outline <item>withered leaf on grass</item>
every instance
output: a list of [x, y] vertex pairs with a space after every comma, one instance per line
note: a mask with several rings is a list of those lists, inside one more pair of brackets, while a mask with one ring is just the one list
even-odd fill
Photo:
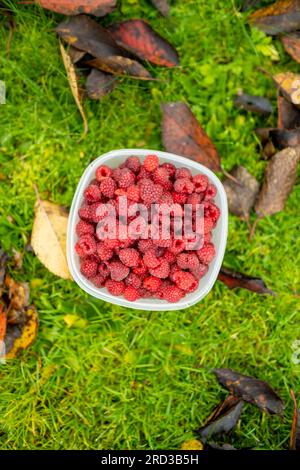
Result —
[[283, 72], [275, 75], [273, 77], [275, 84], [281, 92], [286, 99], [298, 107], [300, 107], [300, 75], [290, 72]]
[[234, 395], [241, 398], [243, 400], [257, 406], [262, 410], [270, 414], [276, 414], [281, 416], [283, 415], [284, 407], [282, 399], [278, 396], [268, 383], [253, 377], [244, 375], [230, 369], [219, 369], [212, 369], [220, 384], [226, 388]]
[[44, 266], [50, 271], [60, 277], [67, 279], [71, 279], [71, 278], [66, 259], [66, 238], [68, 218], [68, 213], [66, 210], [59, 206], [50, 202], [38, 199], [35, 209], [35, 215], [32, 232], [31, 242], [34, 252]]
[[87, 79], [86, 84], [86, 88], [87, 94], [91, 99], [96, 100], [100, 100], [104, 96], [110, 92], [116, 87], [117, 83], [117, 79], [113, 76], [96, 69], [93, 69], [90, 73]]
[[5, 280], [5, 285], [8, 290], [9, 308], [10, 312], [13, 310], [18, 311], [22, 310], [26, 306], [28, 306], [29, 298], [29, 288], [27, 283], [19, 282], [16, 281], [7, 274]]
[[290, 449], [293, 450], [300, 450], [300, 410], [298, 409], [296, 399], [293, 390], [291, 390], [291, 394], [293, 401], [294, 405], [294, 409], [292, 425], [290, 439]]
[[223, 433], [227, 433], [233, 429], [236, 425], [240, 417], [243, 406], [243, 401], [232, 395], [230, 395], [214, 409], [211, 414], [207, 419], [203, 427], [202, 426], [198, 431], [204, 443], [206, 439], [213, 435]]
[[133, 19], [111, 25], [107, 28], [118, 45], [132, 53], [141, 59], [146, 60], [160, 66], [173, 67], [179, 64], [179, 58], [177, 52], [171, 44], [154, 31], [148, 23], [141, 19]]
[[129, 53], [117, 45], [108, 31], [92, 19], [84, 15], [78, 15], [60, 23], [56, 29], [57, 34], [65, 41], [69, 44], [88, 53], [96, 59], [87, 61], [87, 64], [104, 71], [118, 75], [127, 75], [142, 79], [152, 79], [150, 73], [138, 62], [131, 58]]
[[68, 15], [77, 15], [81, 13], [92, 14], [96, 16], [103, 16], [112, 11], [116, 5], [117, 1], [115, 0], [36, 0], [36, 3], [38, 3], [44, 8], [61, 14]]
[[237, 166], [230, 173], [240, 184], [227, 177], [222, 181], [225, 188], [227, 196], [229, 209], [232, 213], [245, 220], [249, 219], [250, 212], [254, 204], [259, 191], [259, 184], [255, 178], [250, 174], [246, 168], [242, 166]]
[[270, 115], [273, 111], [272, 105], [268, 99], [264, 97], [258, 96], [249, 95], [244, 93], [239, 93], [236, 98], [234, 102], [236, 107], [238, 107], [248, 111], [257, 113], [261, 115], [266, 116]]
[[271, 140], [276, 148], [280, 150], [284, 149], [288, 147], [296, 147], [300, 145], [300, 128], [296, 128], [294, 129], [271, 129], [269, 135]]
[[297, 166], [300, 159], [300, 147], [294, 147], [292, 148], [287, 148], [275, 154], [269, 162], [265, 171], [265, 175], [263, 185], [256, 204], [255, 206], [255, 210], [259, 218], [262, 218], [276, 213], [284, 209], [285, 203], [289, 195], [293, 188], [297, 174]]
[[4, 282], [5, 276], [6, 274], [7, 262], [9, 258], [7, 253], [0, 247], [0, 298], [2, 294], [2, 289]]
[[295, 32], [282, 37], [281, 36], [281, 40], [285, 50], [296, 62], [300, 63], [300, 34], [299, 32]]
[[262, 279], [249, 276], [232, 270], [224, 267], [222, 267], [220, 271], [217, 279], [224, 283], [229, 289], [238, 288], [244, 288], [250, 291], [254, 292], [258, 294], [263, 294], [276, 295], [272, 290], [268, 289], [266, 285]]
[[159, 11], [163, 16], [168, 16], [169, 12], [169, 5], [168, 0], [151, 0], [151, 2]]
[[[4, 310], [4, 307], [1, 301], [0, 302], [0, 343], [4, 340], [6, 332], [6, 328], [7, 322], [6, 314]], [[0, 352], [1, 354], [1, 350], [0, 348]], [[0, 357], [1, 359], [1, 355], [0, 353]]]
[[184, 156], [200, 163], [215, 171], [221, 171], [220, 161], [220, 157], [216, 148], [206, 133], [199, 124], [196, 118], [187, 104], [183, 102], [176, 102], [172, 103], [163, 103], [161, 106], [163, 114], [162, 125], [162, 137], [164, 148], [169, 152]]
[[68, 50], [68, 53], [72, 63], [75, 64], [81, 61], [86, 54], [85, 52], [78, 49], [74, 47], [70, 46]]
[[36, 337], [38, 329], [38, 316], [36, 310], [34, 306], [31, 306], [23, 308], [15, 319], [10, 321], [8, 317], [6, 333], [4, 343], [5, 341], [6, 358], [10, 359], [16, 357], [21, 351], [26, 349], [32, 344]]
[[273, 35], [284, 32], [296, 31], [300, 26], [300, 5], [299, 0], [279, 0], [279, 1], [258, 10], [250, 16], [250, 22], [255, 26], [268, 34]]
[[300, 126], [300, 110], [293, 104], [282, 96], [278, 95], [278, 118], [277, 127], [280, 129], [293, 129]]
[[84, 125], [84, 134], [88, 133], [88, 125], [85, 113], [82, 104], [82, 94], [78, 85], [78, 83], [75, 68], [70, 57], [60, 41], [60, 49], [63, 61], [67, 74], [68, 81], [75, 101], [82, 118]]

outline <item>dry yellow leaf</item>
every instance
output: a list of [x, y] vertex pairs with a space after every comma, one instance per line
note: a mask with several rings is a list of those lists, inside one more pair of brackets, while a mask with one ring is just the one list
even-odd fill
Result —
[[84, 125], [84, 134], [88, 133], [88, 125], [86, 117], [81, 101], [81, 94], [78, 85], [75, 68], [69, 55], [60, 41], [60, 49], [63, 61], [67, 74], [68, 81], [75, 101], [79, 111], [82, 117]]
[[181, 446], [181, 450], [204, 450], [204, 447], [201, 441], [195, 439], [191, 439], [193, 440], [185, 441]]
[[272, 77], [276, 85], [282, 93], [286, 99], [298, 107], [300, 107], [300, 75], [290, 72], [284, 72], [276, 74]]
[[35, 217], [32, 231], [31, 244], [36, 255], [43, 265], [50, 271], [60, 277], [66, 279], [72, 279], [71, 275], [68, 268], [66, 257], [66, 238], [68, 218], [68, 212], [60, 206], [38, 198], [35, 209]]
[[[35, 339], [37, 334], [39, 321], [37, 312], [34, 306], [32, 306], [25, 309], [23, 323], [21, 326], [21, 335], [15, 338], [14, 328], [12, 327], [11, 331], [8, 329], [7, 335], [4, 341], [12, 344], [6, 356], [7, 359], [11, 359], [16, 357], [19, 352], [26, 349], [32, 344]], [[8, 342], [8, 336], [10, 337]]]

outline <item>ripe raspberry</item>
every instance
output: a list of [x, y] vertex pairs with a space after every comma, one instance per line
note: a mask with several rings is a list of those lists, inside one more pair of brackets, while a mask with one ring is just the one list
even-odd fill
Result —
[[203, 226], [204, 234], [211, 232], [215, 225], [215, 221], [213, 219], [206, 217], [204, 217], [204, 222]]
[[192, 175], [189, 169], [184, 167], [176, 169], [175, 174], [175, 179], [183, 179], [181, 178], [188, 179], [192, 179]]
[[108, 198], [113, 198], [115, 190], [116, 190], [116, 183], [113, 178], [109, 177], [103, 179], [100, 184], [100, 190], [103, 195]]
[[166, 287], [161, 291], [162, 293], [162, 298], [167, 301], [173, 303], [175, 303], [185, 296], [185, 292], [175, 285], [171, 285]]
[[141, 253], [145, 253], [148, 250], [154, 247], [153, 241], [150, 239], [140, 239], [138, 243], [138, 248]]
[[162, 258], [161, 257], [159, 266], [158, 266], [154, 268], [150, 268], [149, 271], [151, 275], [157, 277], [161, 279], [163, 279], [167, 278], [170, 272], [170, 268], [169, 264], [166, 259]]
[[125, 266], [132, 267], [137, 267], [139, 263], [140, 258], [140, 254], [139, 253], [136, 249], [132, 248], [124, 248], [119, 251], [119, 257], [121, 261]]
[[216, 223], [220, 216], [220, 210], [216, 205], [211, 202], [206, 202], [204, 205], [204, 212], [205, 216], [210, 218]]
[[142, 276], [139, 276], [139, 275], [132, 272], [131, 271], [125, 280], [125, 284], [129, 286], [130, 285], [137, 289], [139, 289], [142, 283]]
[[119, 176], [118, 182], [119, 188], [127, 189], [129, 187], [133, 185], [134, 185], [135, 180], [135, 176], [133, 172], [128, 168], [123, 168], [121, 171], [120, 178]]
[[120, 246], [120, 241], [117, 239], [107, 238], [103, 240], [104, 245], [108, 248], [113, 249], [114, 249]]
[[147, 155], [144, 161], [144, 166], [146, 170], [152, 173], [153, 172], [158, 168], [159, 164], [159, 160], [157, 156], [155, 155]]
[[132, 201], [139, 202], [140, 200], [140, 188], [134, 184], [127, 189], [127, 197]]
[[85, 199], [90, 202], [95, 202], [100, 201], [101, 197], [101, 192], [98, 185], [92, 184], [85, 189], [84, 194]]
[[95, 203], [94, 203], [90, 206], [91, 218], [94, 223], [98, 223], [102, 220], [107, 218], [108, 217], [114, 217], [115, 213], [115, 209], [113, 205], [114, 204], [108, 203], [97, 202]]
[[87, 205], [83, 204], [85, 205], [82, 205], [78, 212], [79, 217], [83, 220], [88, 221], [92, 221], [91, 211], [91, 207]]
[[155, 268], [160, 265], [160, 261], [157, 257], [156, 254], [156, 250], [153, 248], [149, 248], [145, 253], [143, 258], [144, 262], [145, 265], [149, 268]]
[[192, 181], [190, 179], [186, 178], [179, 178], [181, 179], [177, 179], [174, 184], [174, 188], [176, 192], [186, 194], [190, 194], [192, 193], [194, 189], [194, 185]]
[[176, 167], [173, 164], [165, 162], [165, 163], [162, 164], [161, 167], [167, 170], [169, 174], [169, 177], [172, 179], [174, 176], [176, 171]]
[[109, 279], [109, 280], [106, 281], [105, 286], [109, 292], [109, 293], [113, 295], [118, 296], [122, 295], [125, 289], [125, 286], [123, 282]]
[[215, 249], [213, 244], [211, 243], [209, 243], [205, 245], [199, 250], [197, 250], [197, 254], [200, 261], [205, 264], [207, 265], [212, 261], [215, 256]]
[[97, 275], [95, 276], [94, 277], [90, 279], [93, 284], [97, 287], [99, 287], [99, 288], [104, 286], [105, 282], [105, 278], [99, 274], [95, 274]]
[[165, 204], [169, 205], [168, 206], [173, 204], [173, 198], [172, 194], [168, 191], [164, 191], [159, 201], [159, 203], [160, 205]]
[[[116, 189], [114, 193], [116, 197], [117, 196], [126, 196], [127, 198], [127, 192], [126, 190], [122, 188], [117, 188], [119, 189]], [[117, 198], [116, 198], [117, 200], [119, 199]]]
[[113, 169], [112, 178], [117, 182], [118, 182], [122, 174], [122, 169], [120, 168], [115, 168], [117, 169]]
[[140, 299], [140, 295], [138, 290], [132, 286], [127, 286], [126, 288], [125, 286], [124, 294], [123, 294], [125, 299], [129, 301], [136, 301], [139, 297]]
[[98, 267], [98, 265], [96, 261], [88, 259], [84, 259], [81, 264], [80, 269], [81, 273], [87, 278], [91, 278], [95, 276], [96, 276]]
[[209, 181], [207, 176], [202, 174], [198, 174], [193, 177], [194, 189], [195, 193], [200, 193], [206, 191]]
[[113, 255], [113, 250], [107, 247], [103, 242], [99, 242], [97, 245], [97, 253], [101, 261], [107, 261], [111, 259]]
[[194, 212], [197, 208], [197, 205], [200, 205], [202, 200], [202, 194], [192, 193], [194, 194], [190, 194], [187, 199], [187, 204], [189, 204], [192, 206], [192, 210], [194, 210]]
[[143, 287], [151, 292], [155, 293], [158, 291], [162, 281], [158, 278], [153, 276], [148, 276], [150, 277], [146, 277], [143, 282]]
[[165, 237], [159, 236], [159, 238], [153, 238], [153, 242], [155, 246], [157, 246], [161, 248], [168, 248], [170, 247], [172, 243], [171, 236], [168, 236], [168, 234], [164, 234], [166, 235]]
[[209, 201], [213, 199], [216, 195], [217, 194], [217, 190], [215, 186], [213, 184], [209, 184], [207, 187], [204, 198], [205, 201]]
[[110, 275], [110, 271], [108, 266], [107, 263], [103, 262], [100, 262], [99, 266], [98, 264], [98, 272], [100, 275], [106, 279]]
[[139, 182], [144, 179], [150, 179], [151, 177], [151, 173], [146, 170], [144, 166], [141, 166], [141, 167], [136, 179], [137, 179], [137, 182]]
[[196, 290], [198, 286], [198, 280], [190, 273], [186, 271], [183, 271], [179, 270], [174, 273], [173, 277], [174, 281], [179, 288], [187, 292], [192, 292]]
[[200, 249], [202, 241], [201, 235], [197, 233], [191, 234], [193, 233], [189, 233], [189, 234], [184, 236], [185, 248], [187, 251]]
[[97, 181], [101, 181], [107, 177], [111, 177], [113, 173], [113, 170], [109, 167], [105, 165], [100, 165], [96, 170], [96, 177]]
[[77, 223], [76, 228], [76, 233], [79, 237], [85, 234], [93, 234], [94, 232], [94, 226], [91, 224], [83, 220], [81, 220]]
[[184, 270], [185, 269], [191, 270], [197, 268], [199, 264], [199, 260], [198, 256], [194, 253], [190, 252], [186, 252], [178, 255], [176, 260], [179, 267], [180, 268]]
[[161, 197], [163, 192], [163, 188], [161, 185], [155, 184], [150, 180], [149, 180], [144, 179], [140, 181], [140, 189], [141, 199], [146, 203], [150, 203], [148, 204], [154, 203], [159, 201]]
[[167, 169], [162, 167], [160, 167], [156, 169], [153, 174], [153, 180], [154, 182], [163, 186], [165, 190], [169, 191], [172, 189], [173, 185], [170, 179], [169, 173]]
[[83, 257], [91, 255], [95, 253], [96, 253], [96, 242], [93, 236], [89, 234], [86, 234], [81, 236], [75, 246], [75, 249], [77, 253], [80, 257]]
[[174, 262], [175, 262], [176, 258], [176, 255], [169, 250], [166, 250], [164, 254], [163, 255], [163, 256], [168, 262], [170, 264]]
[[112, 261], [108, 266], [110, 270], [111, 279], [117, 281], [121, 281], [126, 278], [129, 273], [129, 268], [119, 261]]
[[178, 254], [185, 250], [185, 242], [184, 240], [180, 238], [177, 238], [173, 240], [171, 245], [169, 249], [171, 253]]
[[175, 191], [172, 194], [174, 203], [177, 203], [182, 205], [186, 203], [188, 195], [187, 194], [179, 193]]
[[141, 287], [141, 288], [138, 289], [140, 297], [145, 298], [149, 298], [154, 296], [152, 292], [148, 291], [148, 290]]
[[129, 157], [128, 157], [125, 163], [126, 167], [136, 174], [139, 172], [141, 165], [139, 158], [135, 156], [131, 156]]
[[204, 264], [200, 263], [199, 264], [196, 269], [191, 269], [191, 273], [195, 276], [195, 278], [199, 280], [200, 279], [206, 274], [208, 270], [208, 266]]

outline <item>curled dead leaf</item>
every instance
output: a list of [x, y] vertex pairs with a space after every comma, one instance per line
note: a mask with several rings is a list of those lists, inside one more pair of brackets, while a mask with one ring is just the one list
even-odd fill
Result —
[[298, 107], [300, 107], [300, 75], [292, 72], [284, 72], [274, 75], [273, 78], [275, 84], [286, 99]]
[[35, 0], [44, 8], [61, 14], [68, 15], [77, 15], [81, 13], [92, 14], [96, 16], [103, 16], [111, 12], [115, 8], [116, 4], [116, 0]]
[[86, 84], [86, 89], [88, 97], [94, 100], [99, 100], [107, 94], [111, 92], [117, 85], [118, 82], [116, 78], [110, 74], [108, 74], [94, 68], [90, 73], [87, 79]]
[[280, 0], [272, 4], [262, 8], [253, 13], [250, 17], [250, 22], [255, 26], [268, 34], [273, 35], [284, 32], [296, 31], [300, 26], [300, 4], [298, 0]]
[[277, 127], [280, 129], [293, 129], [300, 126], [300, 110], [293, 104], [282, 96], [278, 95], [278, 118]]
[[237, 166], [230, 173], [239, 183], [239, 184], [227, 177], [224, 179], [223, 183], [227, 196], [229, 209], [232, 213], [245, 220], [249, 219], [250, 212], [254, 204], [259, 191], [259, 184], [255, 178], [249, 173], [247, 169], [242, 166]]
[[228, 268], [222, 267], [218, 276], [218, 280], [224, 283], [229, 289], [238, 288], [243, 288], [261, 295], [267, 294], [275, 296], [276, 295], [272, 290], [268, 289], [265, 283], [262, 279], [249, 276], [232, 270]]
[[28, 348], [32, 344], [36, 337], [38, 329], [38, 316], [36, 310], [34, 306], [30, 306], [25, 308], [19, 313], [17, 321], [11, 322], [11, 324], [8, 320], [4, 343], [5, 343], [6, 358], [9, 359], [15, 358], [20, 352]]

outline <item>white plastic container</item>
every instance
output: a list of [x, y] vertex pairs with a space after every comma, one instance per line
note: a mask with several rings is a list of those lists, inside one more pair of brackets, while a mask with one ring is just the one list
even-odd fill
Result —
[[[155, 311], [178, 310], [186, 308], [195, 304], [205, 297], [211, 290], [217, 278], [223, 259], [227, 240], [228, 224], [228, 215], [227, 198], [223, 185], [215, 174], [203, 165], [183, 157], [178, 156], [170, 153], [153, 150], [137, 149], [124, 149], [112, 151], [101, 156], [96, 159], [87, 167], [80, 180], [73, 199], [69, 218], [67, 238], [67, 258], [70, 271], [76, 283], [85, 291], [89, 294], [95, 297], [114, 304], [135, 309]], [[77, 238], [75, 230], [76, 225], [79, 219], [78, 211], [82, 204], [83, 200], [83, 191], [89, 183], [95, 176], [95, 170], [100, 164], [104, 164], [114, 168], [118, 167], [128, 156], [134, 155], [139, 156], [142, 161], [147, 154], [157, 154], [161, 162], [171, 162], [177, 167], [187, 167], [191, 170], [192, 174], [202, 173], [207, 175], [209, 179], [217, 188], [218, 192], [215, 199], [217, 206], [221, 209], [221, 214], [216, 227], [213, 232], [213, 240], [216, 250], [216, 256], [210, 265], [207, 273], [200, 281], [198, 289], [194, 292], [185, 296], [183, 299], [176, 303], [170, 303], [166, 301], [157, 299], [140, 299], [134, 302], [129, 302], [123, 297], [112, 296], [105, 288], [97, 288], [82, 275], [80, 271], [80, 267], [79, 258], [74, 249]]]

